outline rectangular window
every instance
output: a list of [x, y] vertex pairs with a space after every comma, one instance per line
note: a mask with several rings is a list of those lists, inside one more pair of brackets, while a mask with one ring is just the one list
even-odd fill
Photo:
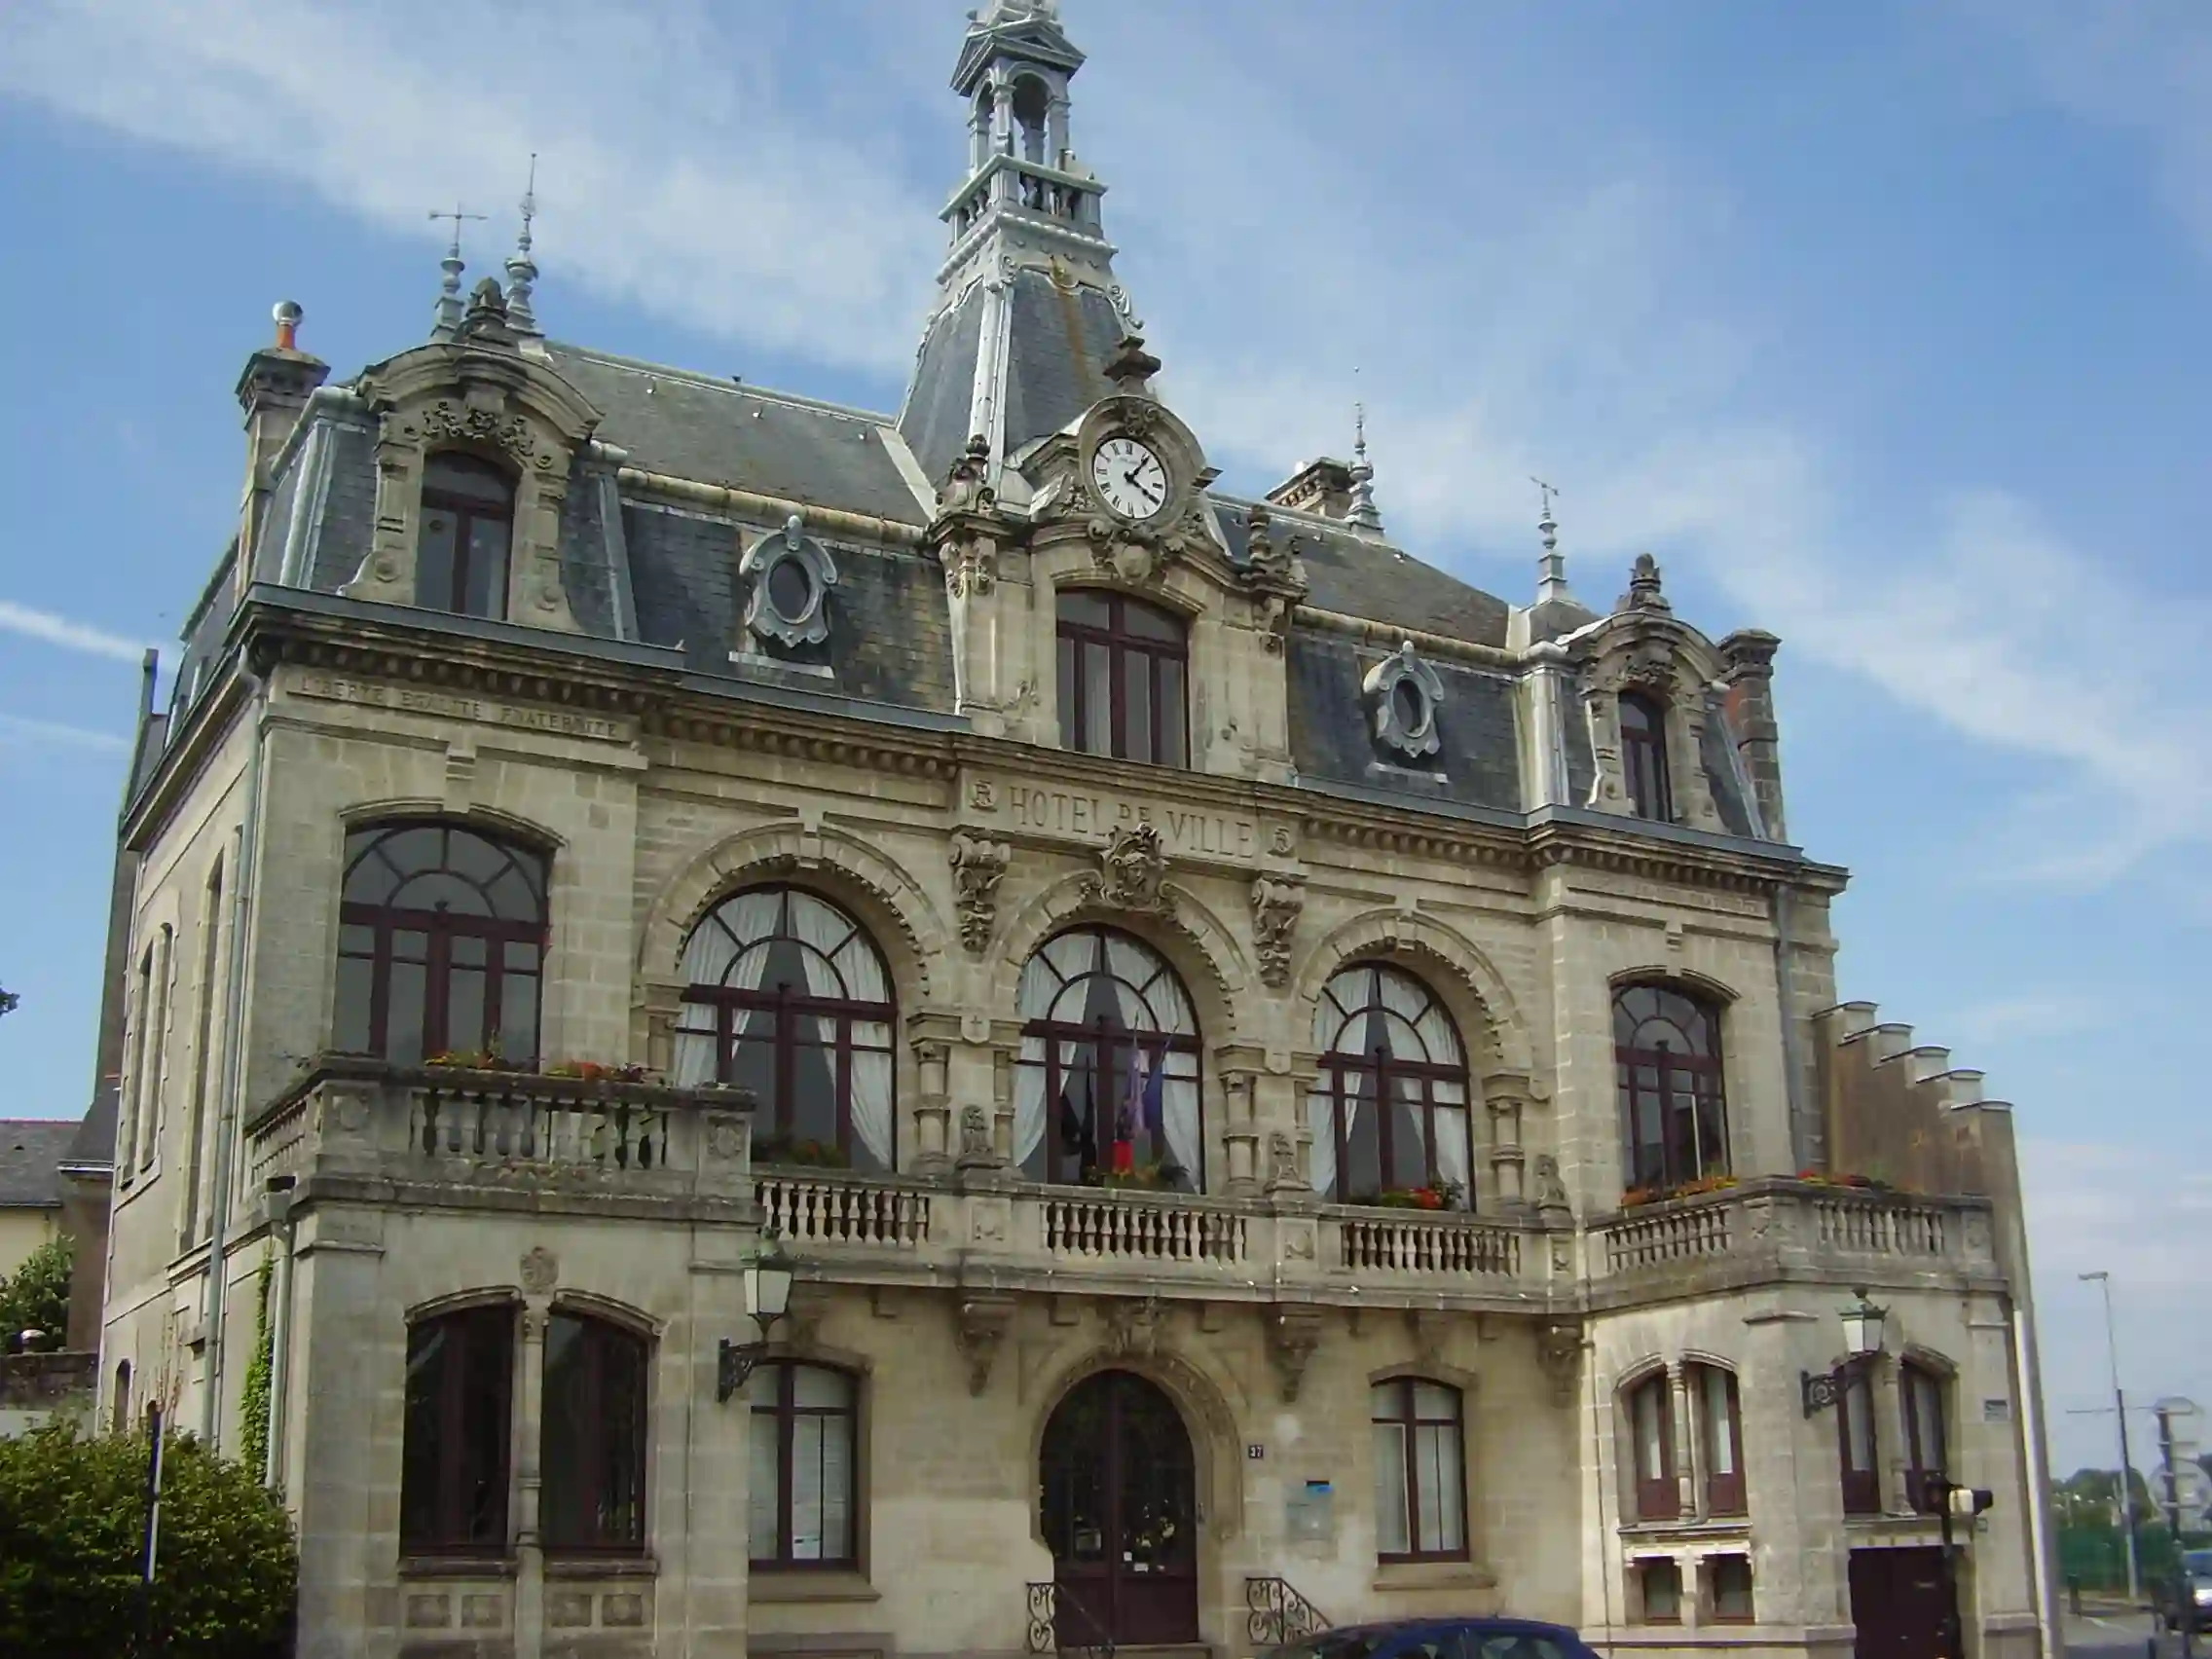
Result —
[[1844, 1512], [1848, 1515], [1880, 1514], [1881, 1504], [1877, 1459], [1878, 1446], [1874, 1419], [1871, 1382], [1863, 1368], [1858, 1370], [1841, 1393], [1836, 1406]]
[[645, 1541], [646, 1411], [646, 1344], [643, 1338], [607, 1322], [561, 1312], [550, 1317], [546, 1333], [541, 1434], [542, 1530], [548, 1547], [591, 1551], [637, 1551]]
[[1908, 1444], [1908, 1497], [1913, 1508], [1920, 1513], [1936, 1513], [1944, 1498], [1943, 1487], [1947, 1479], [1947, 1455], [1945, 1434], [1944, 1388], [1941, 1379], [1920, 1365], [1908, 1363], [1902, 1367], [1901, 1388]]
[[850, 1568], [857, 1566], [857, 1401], [854, 1381], [848, 1374], [817, 1366], [776, 1362], [759, 1367], [752, 1382], [750, 1555], [755, 1568]]
[[211, 1052], [219, 965], [218, 945], [223, 890], [223, 868], [219, 861], [210, 873], [203, 901], [192, 1066], [190, 1105], [186, 1129], [186, 1162], [180, 1244], [187, 1248], [196, 1242], [201, 1229], [203, 1146], [206, 1130], [206, 1103], [209, 1090], [217, 1086], [213, 1074], [215, 1055]]
[[1062, 747], [1142, 762], [1183, 766], [1187, 751], [1185, 626], [1178, 617], [1119, 594], [1077, 590], [1061, 594], [1058, 600], [1058, 659], [1059, 714]]
[[1371, 1387], [1372, 1435], [1376, 1468], [1378, 1556], [1382, 1560], [1463, 1560], [1467, 1558], [1461, 1395], [1450, 1385], [1415, 1379], [1397, 1379]]
[[1674, 1560], [1661, 1558], [1642, 1561], [1637, 1565], [1643, 1622], [1655, 1624], [1678, 1624], [1681, 1618], [1681, 1575], [1679, 1567]]
[[1743, 1555], [1722, 1555], [1710, 1558], [1708, 1563], [1713, 1616], [1716, 1622], [1751, 1622], [1754, 1616], [1751, 1559]]

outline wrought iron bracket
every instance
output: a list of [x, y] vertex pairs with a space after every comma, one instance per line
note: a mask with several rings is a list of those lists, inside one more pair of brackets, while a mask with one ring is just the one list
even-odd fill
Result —
[[1866, 1369], [1873, 1355], [1859, 1355], [1845, 1360], [1830, 1372], [1819, 1374], [1801, 1372], [1801, 1386], [1804, 1416], [1809, 1419], [1839, 1402], [1856, 1378]]
[[718, 1358], [717, 1402], [723, 1403], [745, 1386], [753, 1372], [767, 1354], [769, 1346], [765, 1341], [739, 1345], [723, 1338], [719, 1344]]

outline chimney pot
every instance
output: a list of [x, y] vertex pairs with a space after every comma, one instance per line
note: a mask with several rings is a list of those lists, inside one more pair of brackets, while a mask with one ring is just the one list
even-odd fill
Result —
[[286, 300], [277, 303], [273, 309], [273, 318], [276, 326], [276, 349], [288, 351], [296, 350], [296, 335], [298, 326], [304, 315], [304, 310], [297, 302]]

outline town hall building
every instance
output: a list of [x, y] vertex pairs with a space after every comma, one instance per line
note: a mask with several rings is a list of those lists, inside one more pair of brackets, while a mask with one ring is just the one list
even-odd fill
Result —
[[537, 313], [531, 242], [470, 290], [456, 245], [426, 336], [340, 381], [301, 346], [297, 306], [239, 380], [248, 448], [241, 517], [189, 621], [171, 698], [144, 712], [127, 806], [111, 986], [123, 1038], [98, 1414], [120, 1429], [162, 1401], [172, 1424], [262, 1461], [299, 1525], [301, 1655], [844, 1659], [1082, 1651], [1248, 1655], [1326, 1622], [1494, 1609], [1567, 1623], [1616, 1654], [2054, 1656], [2032, 1308], [2009, 1114], [1941, 1049], [1835, 991], [1830, 905], [1847, 877], [1788, 839], [1768, 633], [1710, 638], [1675, 608], [1652, 559], [1570, 589], [1548, 510], [1528, 595], [1481, 593], [1392, 539], [1363, 442], [1250, 499], [1221, 490], [1115, 275], [1100, 180], [1070, 145], [1077, 51], [1051, 0], [996, 0], [967, 23], [951, 84], [967, 128], [944, 261], [902, 406], [873, 413], [563, 342]]

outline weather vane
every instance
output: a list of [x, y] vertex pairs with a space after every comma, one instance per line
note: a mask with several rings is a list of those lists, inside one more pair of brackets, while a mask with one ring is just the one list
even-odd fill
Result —
[[1542, 497], [1543, 517], [1547, 519], [1551, 518], [1551, 500], [1560, 494], [1557, 488], [1531, 475], [1530, 481], [1537, 484]]
[[426, 216], [432, 222], [447, 219], [454, 221], [451, 256], [459, 259], [460, 252], [461, 226], [464, 220], [484, 221], [488, 216], [484, 214], [464, 212], [458, 203], [453, 210], [430, 210]]

